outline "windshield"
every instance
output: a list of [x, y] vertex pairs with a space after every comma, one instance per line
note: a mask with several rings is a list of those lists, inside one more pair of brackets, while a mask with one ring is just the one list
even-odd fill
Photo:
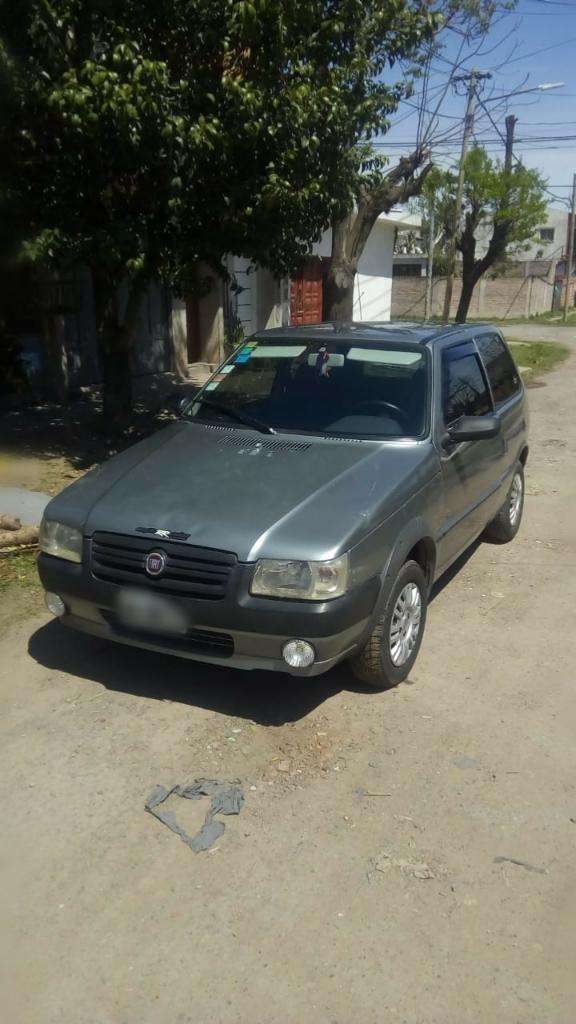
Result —
[[289, 339], [269, 340], [249, 339], [210, 380], [185, 411], [184, 418], [204, 422], [233, 423], [241, 429], [256, 426], [273, 430], [365, 438], [413, 438], [422, 436], [426, 429], [429, 385], [428, 352], [420, 346], [381, 344], [363, 341], [307, 341], [299, 337], [296, 344]]

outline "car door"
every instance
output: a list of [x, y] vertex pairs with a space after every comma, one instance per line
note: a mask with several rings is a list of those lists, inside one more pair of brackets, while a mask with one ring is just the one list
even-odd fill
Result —
[[499, 485], [494, 501], [496, 512], [502, 503], [510, 482], [527, 430], [527, 414], [522, 383], [519, 372], [505, 343], [499, 332], [493, 330], [477, 335], [474, 339], [486, 372], [496, 412], [500, 421], [503, 446]]
[[484, 368], [473, 340], [466, 339], [443, 348], [440, 353], [440, 400], [437, 412], [439, 419], [438, 445], [440, 453], [443, 491], [443, 521], [439, 543], [439, 555], [442, 566], [446, 567], [470, 544], [486, 525], [484, 504], [494, 489], [505, 446], [501, 437], [464, 442], [455, 444], [447, 440], [447, 430], [463, 416], [480, 416], [493, 413], [494, 407]]

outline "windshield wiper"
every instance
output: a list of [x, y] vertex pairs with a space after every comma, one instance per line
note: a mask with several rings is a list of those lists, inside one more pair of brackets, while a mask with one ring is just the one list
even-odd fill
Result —
[[192, 404], [199, 403], [213, 409], [224, 413], [234, 419], [263, 433], [272, 434], [278, 433], [273, 427], [249, 415], [234, 409], [223, 403], [209, 397], [201, 397], [193, 399]]

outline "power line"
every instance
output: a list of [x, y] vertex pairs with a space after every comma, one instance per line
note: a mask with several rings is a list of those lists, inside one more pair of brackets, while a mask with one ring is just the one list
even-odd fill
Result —
[[[555, 142], [569, 142], [576, 141], [576, 134], [571, 135], [561, 136], [523, 137], [516, 138], [515, 143], [527, 145], [533, 144]], [[409, 140], [395, 141], [391, 140], [384, 142], [375, 141], [371, 144], [377, 147], [415, 149], [418, 145], [417, 140]], [[451, 139], [433, 139], [431, 143], [434, 148], [439, 145], [446, 146], [455, 146], [459, 144], [459, 135]], [[502, 141], [501, 137], [497, 138], [492, 138], [483, 140], [483, 144], [490, 145]]]
[[571, 44], [576, 42], [576, 37], [573, 37], [550, 45], [522, 55], [507, 61], [507, 64], [515, 63], [519, 61], [527, 60], [527, 59], [540, 54], [565, 45]]
[[555, 126], [576, 125], [576, 121], [557, 121], [559, 122], [551, 121], [538, 122], [528, 121], [524, 121], [523, 119], [519, 119], [519, 123], [524, 125], [540, 127], [545, 126], [551, 127]]
[[576, 5], [568, 0], [531, 0], [531, 2], [539, 3], [543, 4], [547, 7], [552, 6], [568, 7], [569, 8], [576, 9]]

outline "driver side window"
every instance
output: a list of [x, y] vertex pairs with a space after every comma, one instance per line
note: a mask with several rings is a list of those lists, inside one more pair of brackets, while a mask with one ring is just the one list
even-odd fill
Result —
[[463, 416], [482, 416], [492, 412], [492, 404], [478, 355], [470, 343], [464, 345], [451, 347], [443, 352], [443, 392], [442, 397], [444, 421], [446, 426], [450, 426]]

